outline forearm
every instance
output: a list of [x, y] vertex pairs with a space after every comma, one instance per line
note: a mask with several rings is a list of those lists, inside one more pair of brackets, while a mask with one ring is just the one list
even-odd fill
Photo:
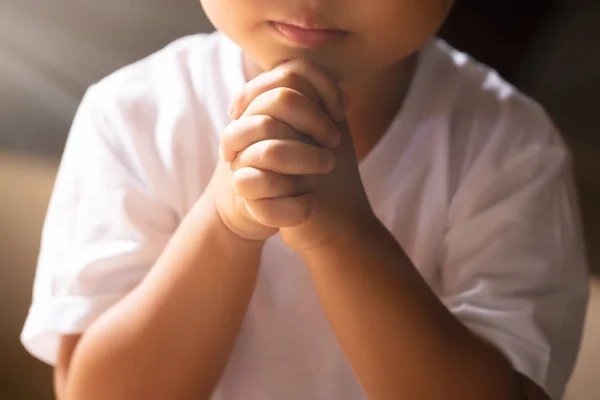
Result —
[[131, 294], [104, 314], [83, 336], [74, 354], [67, 382], [67, 400], [85, 399], [203, 399], [210, 395], [224, 368], [235, 340], [255, 284], [262, 246], [257, 242], [244, 241], [235, 236], [223, 225], [208, 199], [200, 199], [204, 204], [197, 205], [184, 220], [160, 258], [146, 278]]
[[431, 399], [512, 399], [515, 394], [514, 374], [509, 364], [498, 351], [476, 337], [447, 310], [430, 289], [390, 233], [377, 220], [363, 236], [360, 242], [341, 241], [325, 248], [311, 250], [303, 255], [312, 275], [323, 308], [340, 343], [369, 398], [375, 400], [406, 398]]

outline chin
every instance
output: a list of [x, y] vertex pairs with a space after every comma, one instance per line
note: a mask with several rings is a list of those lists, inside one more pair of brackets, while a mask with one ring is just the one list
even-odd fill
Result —
[[270, 70], [287, 61], [300, 58], [308, 60], [321, 69], [334, 79], [337, 83], [355, 79], [373, 72], [378, 69], [375, 66], [367, 65], [349, 59], [333, 49], [321, 48], [323, 49], [309, 49], [293, 48], [281, 46], [273, 46], [269, 49], [262, 48], [258, 51], [246, 51], [252, 59], [264, 72]]

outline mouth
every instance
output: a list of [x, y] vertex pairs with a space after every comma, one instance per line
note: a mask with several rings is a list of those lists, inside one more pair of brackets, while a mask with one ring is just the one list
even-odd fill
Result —
[[269, 21], [270, 24], [281, 36], [297, 45], [308, 48], [317, 48], [335, 44], [344, 39], [350, 33], [347, 31], [325, 26], [327, 25], [312, 22], [306, 19], [298, 21], [294, 20], [278, 21]]

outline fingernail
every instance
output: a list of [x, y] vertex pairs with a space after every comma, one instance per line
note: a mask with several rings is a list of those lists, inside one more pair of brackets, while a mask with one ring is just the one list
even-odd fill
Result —
[[330, 146], [329, 147], [330, 149], [334, 149], [338, 147], [341, 141], [341, 134], [337, 134], [330, 142]]
[[308, 201], [310, 206], [311, 216], [315, 211], [316, 206], [317, 208], [317, 200], [315, 195], [311, 193], [311, 194], [308, 195]]
[[351, 103], [351, 99], [349, 93], [343, 90], [342, 91], [342, 106], [344, 111], [348, 109]]
[[235, 102], [231, 104], [228, 109], [228, 114], [231, 119], [235, 119], [235, 115], [236, 111], [237, 111], [235, 106]]
[[334, 113], [333, 118], [334, 120], [339, 122], [344, 120], [345, 118], [345, 111], [343, 110], [337, 109]]
[[290, 61], [290, 59], [284, 59], [277, 61], [271, 68], [270, 70], [273, 70], [278, 67]]
[[333, 116], [334, 120], [339, 121], [343, 121], [345, 118], [345, 114], [350, 104], [350, 97], [348, 93], [342, 89], [341, 94], [341, 103], [335, 112], [335, 115]]
[[224, 153], [223, 149], [221, 145], [219, 145], [218, 152], [218, 156], [220, 160], [225, 161], [224, 157]]
[[328, 172], [332, 172], [335, 167], [336, 163], [336, 158], [332, 155], [327, 161], [326, 165], [327, 167]]

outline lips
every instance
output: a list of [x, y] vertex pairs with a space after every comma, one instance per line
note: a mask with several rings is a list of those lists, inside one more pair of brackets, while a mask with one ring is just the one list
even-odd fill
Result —
[[342, 40], [348, 35], [348, 31], [328, 27], [324, 24], [319, 23], [306, 19], [278, 21], [271, 21], [270, 23], [279, 34], [288, 40], [303, 47], [314, 48], [332, 45]]

